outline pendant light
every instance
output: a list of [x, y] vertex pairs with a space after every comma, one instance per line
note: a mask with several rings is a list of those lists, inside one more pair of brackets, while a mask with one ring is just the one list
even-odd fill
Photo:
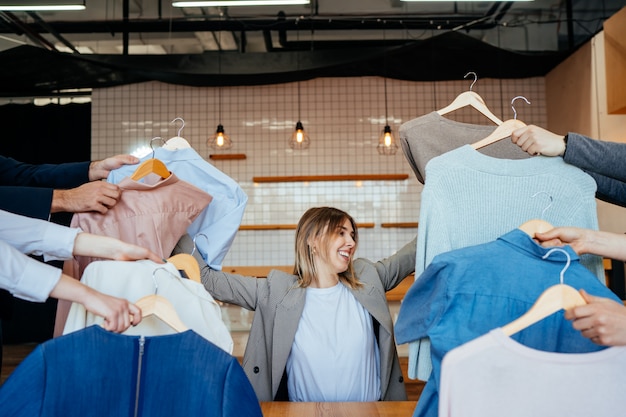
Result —
[[[388, 113], [387, 90], [386, 65], [386, 52], [384, 58], [384, 78], [383, 76], [384, 84], [385, 115], [385, 125], [379, 137], [379, 142], [377, 148], [378, 153], [382, 155], [393, 155], [397, 153], [398, 147], [397, 141], [395, 139], [391, 128], [388, 123]], [[383, 29], [383, 36], [385, 41], [385, 33]]]
[[300, 119], [300, 82], [298, 82], [298, 120], [296, 124], [295, 130], [292, 134], [291, 138], [289, 142], [289, 146], [293, 149], [307, 149], [310, 145], [310, 139], [308, 135], [304, 129], [303, 125]]
[[225, 132], [224, 128], [221, 121], [222, 119], [222, 96], [221, 73], [221, 58], [222, 54], [221, 33], [220, 29], [218, 37], [218, 72], [220, 84], [218, 88], [218, 125], [215, 133], [208, 141], [209, 146], [216, 150], [229, 150], [232, 146], [232, 142], [229, 136]]
[[[300, 81], [298, 81], [297, 86], [298, 112], [298, 120], [296, 124], [295, 129], [290, 138], [289, 143], [290, 148], [296, 150], [307, 149], [310, 145], [310, 139], [307, 133], [304, 129], [300, 116], [301, 100]], [[299, 50], [297, 53], [297, 71], [299, 74]], [[296, 39], [299, 41], [299, 31]]]

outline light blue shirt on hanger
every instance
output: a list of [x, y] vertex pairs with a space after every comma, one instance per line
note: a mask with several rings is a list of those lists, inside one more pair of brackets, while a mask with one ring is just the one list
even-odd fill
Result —
[[[212, 269], [221, 270], [223, 261], [233, 242], [242, 220], [248, 198], [237, 182], [201, 157], [192, 147], [173, 150], [161, 148], [156, 148], [153, 156], [152, 152], [143, 158], [141, 162], [154, 157], [162, 161], [172, 173], [181, 179], [190, 183], [211, 195], [214, 199], [207, 207], [193, 222], [187, 230], [190, 236], [195, 239], [196, 247], [205, 261]], [[110, 173], [107, 179], [108, 182], [116, 184], [126, 177], [131, 176], [137, 167], [136, 165], [126, 165]]]

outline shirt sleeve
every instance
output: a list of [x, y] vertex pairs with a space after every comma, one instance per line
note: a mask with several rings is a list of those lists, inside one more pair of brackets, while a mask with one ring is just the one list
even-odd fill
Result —
[[46, 261], [55, 260], [65, 260], [72, 257], [74, 242], [77, 234], [82, 231], [78, 228], [71, 228], [42, 220], [38, 219], [34, 219], [0, 210], [0, 239], [24, 254], [43, 255]]
[[40, 262], [25, 255], [4, 241], [0, 241], [0, 288], [8, 290], [12, 294], [17, 297], [25, 300], [37, 302], [43, 302], [48, 298], [51, 291], [57, 284], [61, 276], [61, 271], [53, 266]]

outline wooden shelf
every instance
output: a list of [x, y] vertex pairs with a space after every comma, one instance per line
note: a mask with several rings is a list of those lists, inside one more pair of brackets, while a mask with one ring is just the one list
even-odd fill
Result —
[[269, 224], [265, 225], [241, 225], [238, 230], [281, 230], [296, 229], [298, 225], [294, 224]]
[[418, 222], [399, 222], [397, 223], [381, 223], [381, 227], [384, 228], [417, 228], [418, 226]]
[[309, 182], [332, 181], [361, 181], [370, 180], [374, 181], [403, 180], [408, 179], [408, 174], [354, 174], [352, 175], [337, 175], [315, 176], [283, 176], [261, 177], [253, 177], [253, 182], [258, 183], [294, 182]]
[[240, 160], [245, 159], [247, 158], [246, 154], [212, 154], [208, 156], [210, 157], [209, 158], [213, 160]]
[[[297, 224], [262, 224], [258, 225], [241, 225], [238, 230], [294, 230], [297, 228]], [[357, 223], [357, 228], [374, 228], [376, 223]]]

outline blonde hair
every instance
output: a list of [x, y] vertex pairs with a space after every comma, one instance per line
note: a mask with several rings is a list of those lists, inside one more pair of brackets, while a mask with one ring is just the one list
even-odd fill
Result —
[[[315, 278], [317, 274], [313, 257], [313, 250], [310, 245], [311, 240], [319, 238], [324, 247], [334, 235], [338, 234], [341, 227], [347, 218], [350, 222], [355, 233], [353, 237], [355, 244], [355, 251], [358, 243], [358, 233], [357, 226], [353, 218], [347, 213], [341, 210], [330, 207], [316, 207], [308, 210], [304, 213], [297, 225], [295, 243], [295, 256], [294, 275], [298, 276], [298, 286], [307, 288]], [[339, 274], [339, 279], [345, 284], [354, 289], [363, 285], [358, 279], [355, 274], [353, 264], [351, 260], [346, 271]]]

